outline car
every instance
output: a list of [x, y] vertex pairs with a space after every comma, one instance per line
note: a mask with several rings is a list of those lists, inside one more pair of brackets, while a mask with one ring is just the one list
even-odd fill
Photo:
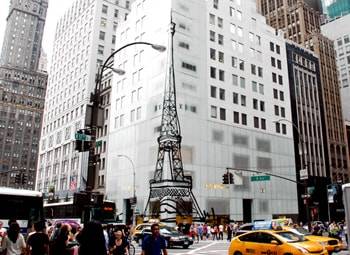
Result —
[[307, 254], [320, 255], [328, 255], [327, 250], [323, 246], [316, 242], [309, 241], [303, 236], [290, 231], [278, 230], [254, 230], [236, 237], [231, 241], [229, 248], [228, 255], [262, 254], [273, 255], [303, 255]]
[[[193, 242], [192, 238], [191, 238], [186, 235], [185, 235], [174, 228], [169, 226], [161, 225], [160, 228], [160, 232], [161, 236], [163, 236], [166, 241], [167, 244], [167, 248], [169, 248], [177, 246], [186, 249], [191, 245], [193, 244]], [[145, 228], [141, 231], [137, 237], [137, 240], [135, 240], [141, 247], [143, 241], [145, 237], [152, 234], [150, 227], [150, 226]]]
[[137, 225], [133, 231], [133, 239], [137, 242], [138, 242], [142, 234], [142, 231], [147, 228], [150, 229], [150, 228], [152, 224], [150, 223], [145, 223]]
[[252, 231], [254, 227], [254, 223], [248, 223], [241, 225], [237, 230], [235, 233], [235, 236], [238, 236], [245, 233]]
[[291, 231], [297, 234], [305, 236], [308, 240], [312, 241], [317, 242], [326, 248], [329, 254], [340, 251], [345, 246], [337, 239], [324, 236], [319, 236], [313, 235], [310, 233], [305, 229], [301, 227], [292, 228], [288, 227], [284, 227], [283, 229], [289, 231]]

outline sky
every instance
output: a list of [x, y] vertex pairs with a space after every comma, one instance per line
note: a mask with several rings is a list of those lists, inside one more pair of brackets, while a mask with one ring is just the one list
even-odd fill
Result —
[[[48, 11], [46, 19], [44, 34], [42, 44], [43, 50], [47, 53], [49, 63], [51, 60], [51, 55], [53, 48], [53, 44], [56, 26], [56, 24], [59, 19], [72, 4], [75, 0], [49, 0], [49, 4]], [[10, 0], [0, 0], [0, 49], [2, 49], [2, 45], [6, 26], [6, 20], [9, 10]]]

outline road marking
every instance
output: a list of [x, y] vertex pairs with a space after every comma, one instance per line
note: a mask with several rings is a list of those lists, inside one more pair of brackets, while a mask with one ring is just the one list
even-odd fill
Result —
[[188, 254], [196, 254], [196, 252], [201, 250], [204, 249], [205, 249], [216, 244], [214, 241], [213, 243], [211, 243], [205, 246], [200, 247], [194, 250], [189, 251], [191, 252], [185, 253]]

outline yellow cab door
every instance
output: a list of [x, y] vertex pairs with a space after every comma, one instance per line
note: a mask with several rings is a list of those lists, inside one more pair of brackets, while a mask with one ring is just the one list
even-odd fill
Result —
[[259, 255], [279, 255], [278, 250], [280, 241], [278, 240], [272, 235], [266, 232], [258, 232], [256, 237], [257, 243], [259, 247]]

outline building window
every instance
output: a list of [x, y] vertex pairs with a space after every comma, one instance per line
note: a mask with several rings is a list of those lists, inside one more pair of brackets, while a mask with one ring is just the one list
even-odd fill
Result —
[[190, 70], [194, 72], [196, 72], [196, 66], [185, 62], [182, 62], [182, 67], [186, 69]]
[[270, 42], [270, 50], [274, 52], [274, 43], [272, 42]]
[[108, 6], [106, 5], [102, 5], [102, 13], [107, 14], [108, 12]]
[[179, 47], [183, 48], [188, 50], [190, 48], [188, 43], [183, 42], [179, 42]]
[[254, 117], [254, 128], [259, 128], [259, 118], [258, 117]]
[[239, 69], [243, 71], [244, 71], [244, 60], [240, 59], [239, 62]]
[[276, 44], [276, 53], [279, 54], [280, 54], [280, 46]]
[[280, 108], [281, 116], [281, 117], [285, 117], [285, 109], [286, 108], [282, 107]]
[[105, 32], [101, 31], [99, 33], [99, 39], [101, 40], [105, 40]]
[[232, 74], [232, 83], [234, 86], [238, 86], [238, 76], [234, 74]]
[[240, 86], [241, 88], [245, 88], [245, 78], [244, 77], [240, 77]]
[[218, 23], [218, 27], [221, 28], [223, 27], [223, 19], [219, 17], [217, 19]]
[[258, 91], [257, 86], [257, 82], [253, 81], [252, 82], [252, 90], [253, 92], [257, 92]]
[[231, 58], [232, 62], [232, 67], [237, 68], [237, 63], [238, 61], [236, 57], [233, 57]]
[[233, 122], [237, 124], [239, 124], [239, 112], [234, 111], [233, 114]]
[[104, 53], [104, 46], [102, 45], [98, 45], [98, 54], [99, 54], [103, 55]]
[[278, 75], [278, 80], [280, 85], [283, 85], [283, 77], [280, 75]]
[[114, 9], [114, 17], [117, 18], [118, 18], [119, 12], [119, 10], [118, 9]]
[[265, 109], [265, 102], [264, 101], [260, 101], [260, 111], [263, 111], [264, 113]]
[[210, 49], [210, 57], [212, 60], [216, 60], [216, 50], [211, 48]]
[[279, 122], [275, 122], [275, 125], [276, 133], [280, 133], [281, 132], [280, 129], [280, 123]]
[[220, 0], [213, 0], [213, 8], [218, 9], [219, 1]]
[[245, 95], [241, 95], [241, 106], [246, 106], [246, 96]]
[[251, 73], [254, 75], [256, 75], [256, 65], [252, 64], [251, 65]]
[[214, 67], [210, 67], [210, 77], [214, 79], [216, 78], [216, 68]]
[[211, 117], [213, 118], [217, 118], [217, 107], [215, 106], [211, 106]]
[[219, 51], [218, 54], [218, 58], [219, 62], [224, 63], [224, 53]]
[[278, 90], [277, 89], [273, 89], [273, 91], [274, 99], [278, 99]]
[[282, 124], [281, 127], [282, 125], [282, 134], [287, 134], [286, 124]]
[[241, 124], [243, 125], [247, 125], [247, 114], [242, 113], [241, 116]]
[[274, 114], [277, 116], [279, 116], [279, 106], [275, 105], [274, 106]]
[[283, 101], [284, 101], [284, 92], [282, 91], [280, 91], [280, 95], [278, 96], [280, 96], [280, 100]]
[[262, 118], [261, 119], [261, 129], [266, 130], [266, 120]]
[[259, 77], [263, 77], [263, 68], [262, 67], [258, 67], [258, 75]]
[[220, 45], [224, 45], [224, 39], [223, 35], [219, 34], [218, 35], [218, 44]]
[[238, 93], [233, 92], [233, 102], [234, 104], [238, 104]]
[[264, 95], [264, 85], [260, 83], [259, 84], [259, 93], [262, 95]]
[[225, 90], [220, 88], [219, 91], [219, 99], [221, 100], [225, 100]]
[[276, 83], [277, 81], [277, 77], [276, 73], [272, 73], [272, 81]]
[[281, 60], [277, 60], [277, 67], [278, 69], [282, 69], [281, 64]]
[[220, 81], [224, 81], [225, 79], [225, 74], [224, 70], [219, 70], [219, 79]]
[[253, 99], [253, 109], [258, 110], [258, 100], [254, 98]]
[[226, 120], [226, 110], [224, 108], [220, 108], [220, 120]]
[[215, 42], [215, 32], [210, 30], [210, 41]]
[[216, 98], [217, 96], [217, 88], [215, 86], [211, 86], [211, 88], [210, 93], [211, 97]]
[[271, 57], [271, 65], [274, 67], [276, 67], [276, 59], [273, 57]]
[[209, 22], [211, 25], [215, 25], [215, 15], [211, 14], [209, 14]]

